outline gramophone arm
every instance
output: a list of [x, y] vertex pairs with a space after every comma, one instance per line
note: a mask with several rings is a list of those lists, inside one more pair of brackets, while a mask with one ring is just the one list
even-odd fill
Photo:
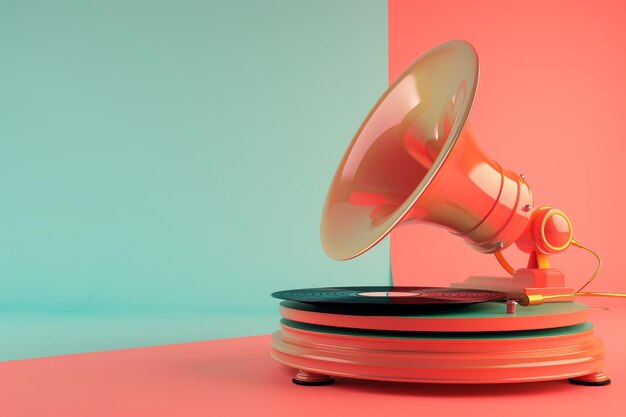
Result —
[[[570, 245], [586, 250], [595, 256], [597, 260], [597, 267], [592, 275], [578, 290], [573, 293], [567, 294], [548, 295], [544, 296], [539, 294], [522, 294], [518, 300], [521, 305], [526, 306], [538, 305], [543, 304], [545, 300], [564, 298], [570, 298], [574, 296], [616, 297], [621, 298], [626, 298], [626, 294], [622, 293], [592, 292], [582, 292], [598, 275], [601, 268], [602, 262], [600, 256], [594, 251], [588, 247], [572, 239]], [[500, 251], [495, 253], [495, 257], [504, 269], [512, 275], [515, 273], [515, 269], [511, 266]], [[537, 262], [541, 264], [541, 260], [549, 261], [547, 255], [534, 252], [533, 254], [537, 255]], [[538, 268], [546, 268], [542, 265], [539, 265]]]
[[[520, 297], [520, 305], [536, 305], [541, 304], [546, 300], [562, 298], [570, 299], [575, 296], [626, 296], [626, 295], [607, 293], [596, 293], [582, 292], [597, 276], [601, 267], [601, 258], [596, 252], [573, 239], [571, 221], [563, 211], [544, 205], [533, 212], [527, 229], [516, 242], [517, 246], [522, 250], [530, 254], [527, 270], [550, 269], [549, 255], [565, 251], [570, 245], [586, 250], [595, 256], [598, 262], [596, 269], [590, 278], [577, 291], [570, 293], [545, 295], [535, 294], [525, 294]], [[494, 255], [502, 267], [515, 278], [517, 271], [504, 257], [502, 251], [498, 251]]]

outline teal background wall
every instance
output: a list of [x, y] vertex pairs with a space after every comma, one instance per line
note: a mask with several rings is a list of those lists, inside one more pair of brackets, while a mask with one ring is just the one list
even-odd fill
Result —
[[272, 291], [298, 287], [388, 283], [388, 243], [349, 263], [327, 259], [319, 242], [319, 221], [327, 187], [346, 146], [366, 113], [387, 85], [387, 6], [385, 0], [266, 1], [182, 1], [33, 1], [0, 3], [0, 248], [0, 360], [263, 333], [277, 326], [277, 301], [268, 297]]

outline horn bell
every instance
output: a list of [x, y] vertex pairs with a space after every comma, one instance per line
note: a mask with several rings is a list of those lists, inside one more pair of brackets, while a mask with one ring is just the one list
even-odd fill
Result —
[[477, 144], [466, 124], [476, 93], [479, 75], [478, 57], [473, 47], [465, 41], [451, 41], [434, 48], [413, 63], [387, 90], [364, 120], [347, 149], [332, 181], [322, 214], [321, 231], [322, 244], [328, 256], [340, 260], [354, 258], [377, 244], [399, 223], [414, 221], [433, 223], [461, 236], [479, 252], [494, 252], [513, 243], [528, 225], [529, 214], [528, 205], [532, 206], [532, 191], [520, 176], [502, 168], [498, 163], [487, 157]]

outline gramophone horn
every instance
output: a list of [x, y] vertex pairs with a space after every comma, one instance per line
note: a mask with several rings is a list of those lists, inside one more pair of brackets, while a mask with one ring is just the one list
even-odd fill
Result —
[[368, 115], [355, 135], [342, 160], [332, 181], [323, 212], [321, 227], [322, 244], [329, 256], [342, 260], [358, 256], [379, 242], [399, 223], [411, 221], [427, 222], [439, 225], [462, 237], [479, 252], [495, 252], [513, 243], [528, 226], [533, 202], [531, 190], [522, 177], [504, 169], [484, 154], [474, 140], [466, 124], [476, 92], [479, 73], [478, 58], [472, 46], [465, 41], [452, 41], [436, 47], [414, 62], [387, 90]]

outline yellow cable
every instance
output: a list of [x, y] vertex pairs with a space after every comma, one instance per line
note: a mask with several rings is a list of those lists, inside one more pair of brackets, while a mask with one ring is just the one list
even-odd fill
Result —
[[582, 293], [578, 293], [574, 295], [579, 296], [588, 296], [607, 297], [611, 297], [626, 298], [626, 293], [614, 293], [594, 292], [584, 292]]
[[595, 256], [598, 262], [596, 269], [592, 275], [587, 282], [574, 293], [574, 296], [578, 294], [592, 282], [597, 276], [601, 268], [602, 262], [600, 256], [596, 252], [584, 245], [572, 239], [571, 244], [582, 249], [586, 250]]

